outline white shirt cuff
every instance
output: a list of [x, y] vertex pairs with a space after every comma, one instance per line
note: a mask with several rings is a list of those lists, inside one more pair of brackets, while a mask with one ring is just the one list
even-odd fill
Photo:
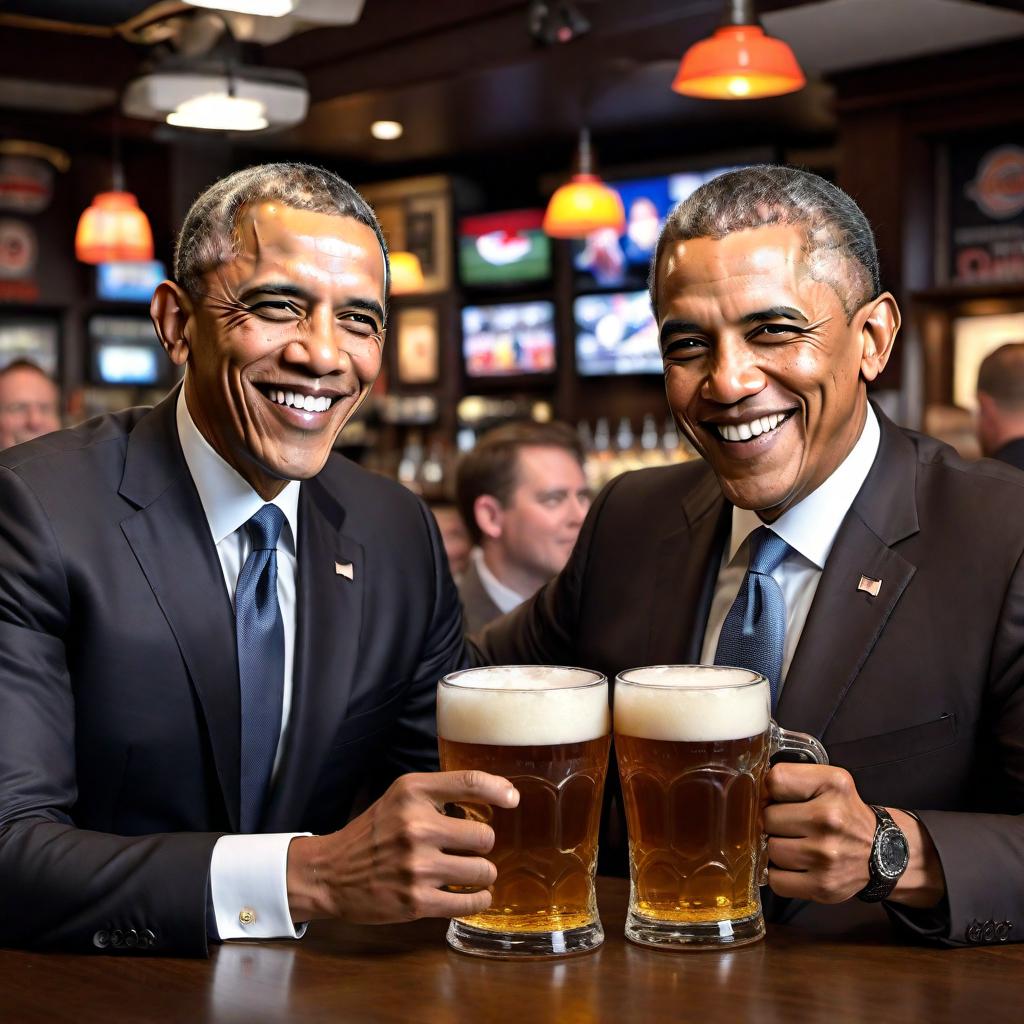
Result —
[[291, 918], [287, 894], [287, 858], [291, 839], [312, 833], [288, 833], [284, 834], [255, 834], [222, 836], [214, 845], [210, 871], [211, 896], [220, 940], [288, 938], [301, 938], [306, 930], [306, 924], [294, 925]]

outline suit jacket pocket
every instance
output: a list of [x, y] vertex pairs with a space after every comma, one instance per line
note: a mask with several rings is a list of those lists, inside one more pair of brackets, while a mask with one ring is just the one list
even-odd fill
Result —
[[340, 725], [331, 741], [330, 750], [336, 750], [356, 741], [366, 739], [386, 728], [400, 713], [406, 694], [406, 688], [402, 687], [398, 692], [384, 702], [353, 716], [347, 717]]
[[957, 736], [956, 714], [946, 713], [935, 720], [906, 728], [860, 739], [837, 743], [825, 743], [832, 764], [852, 771], [903, 760], [938, 750], [953, 743]]

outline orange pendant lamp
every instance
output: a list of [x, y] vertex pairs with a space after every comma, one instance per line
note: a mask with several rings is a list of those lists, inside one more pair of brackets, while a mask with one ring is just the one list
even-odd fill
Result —
[[556, 238], [582, 238], [594, 231], [611, 227], [618, 235], [625, 232], [625, 214], [621, 198], [617, 192], [603, 183], [594, 172], [593, 159], [588, 130], [584, 128], [580, 132], [576, 169], [569, 182], [557, 189], [549, 202], [543, 221], [543, 229], [548, 236]]
[[724, 21], [711, 37], [697, 42], [685, 52], [672, 87], [675, 92], [694, 97], [712, 99], [753, 99], [781, 95], [799, 90], [805, 85], [806, 79], [790, 47], [783, 41], [766, 35], [755, 14], [753, 0], [727, 0]]
[[155, 257], [152, 233], [148, 219], [139, 206], [136, 196], [124, 189], [123, 170], [115, 154], [112, 190], [98, 193], [79, 219], [75, 237], [75, 254], [80, 261], [91, 264], [119, 261], [130, 262], [151, 260]]

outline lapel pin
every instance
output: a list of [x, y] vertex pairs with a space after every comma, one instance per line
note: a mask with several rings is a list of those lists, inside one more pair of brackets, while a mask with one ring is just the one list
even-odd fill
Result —
[[354, 580], [354, 571], [353, 564], [349, 562], [344, 563], [340, 562], [335, 562], [335, 568], [336, 574], [344, 577], [349, 580]]
[[880, 591], [882, 581], [879, 579], [875, 579], [862, 575], [857, 586], [857, 590], [868, 594], [873, 597], [877, 597]]

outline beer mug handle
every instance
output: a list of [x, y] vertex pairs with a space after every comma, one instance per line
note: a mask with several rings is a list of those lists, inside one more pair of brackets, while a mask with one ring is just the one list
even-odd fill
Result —
[[814, 737], [805, 733], [792, 731], [781, 728], [772, 720], [770, 724], [769, 747], [769, 759], [779, 753], [784, 751], [802, 754], [802, 762], [811, 762], [823, 765], [829, 765], [828, 755], [822, 744]]
[[[829, 761], [826, 750], [816, 738], [808, 734], [784, 729], [771, 720], [769, 732], [769, 759], [783, 750], [801, 754], [804, 762], [810, 761], [817, 764], [828, 765]], [[759, 862], [759, 886], [765, 886], [768, 881], [767, 835], [762, 834]]]

